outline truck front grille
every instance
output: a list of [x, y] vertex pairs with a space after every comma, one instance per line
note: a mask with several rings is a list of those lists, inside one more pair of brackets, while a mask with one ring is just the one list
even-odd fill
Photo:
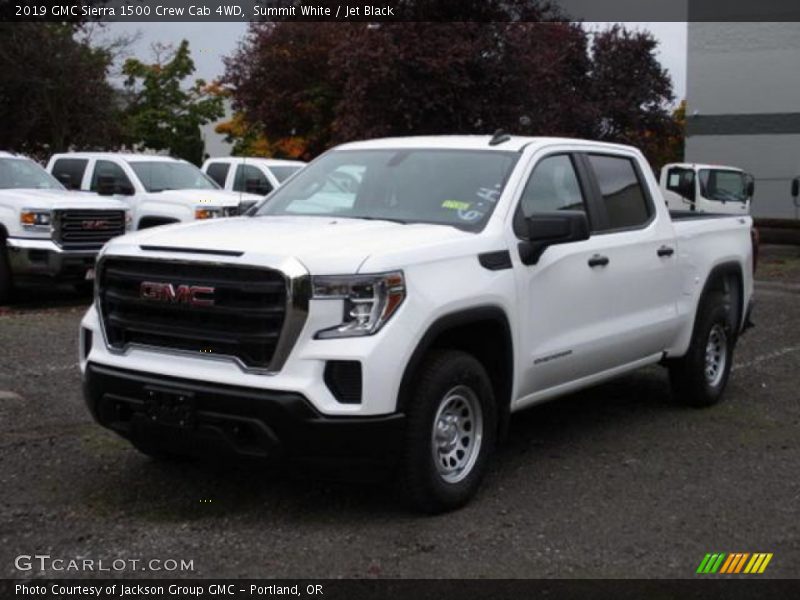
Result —
[[268, 369], [278, 346], [287, 314], [287, 280], [281, 272], [269, 269], [230, 265], [117, 258], [102, 259], [98, 269], [98, 302], [108, 345], [121, 351], [131, 344], [199, 353], [210, 356], [233, 357], [249, 368]]
[[99, 249], [112, 238], [125, 233], [125, 211], [85, 209], [87, 210], [72, 210], [56, 211], [54, 222], [54, 239], [63, 249], [80, 250], [92, 250]]

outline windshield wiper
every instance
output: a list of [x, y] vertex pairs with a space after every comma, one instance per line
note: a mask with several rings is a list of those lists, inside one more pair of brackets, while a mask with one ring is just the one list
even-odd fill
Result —
[[397, 218], [385, 217], [370, 216], [350, 215], [340, 215], [341, 218], [358, 219], [362, 220], [379, 221], [385, 221], [397, 223], [402, 224], [409, 224], [409, 221]]

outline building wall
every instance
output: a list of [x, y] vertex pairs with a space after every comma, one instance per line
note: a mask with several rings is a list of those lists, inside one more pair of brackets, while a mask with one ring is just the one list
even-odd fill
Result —
[[800, 23], [696, 23], [688, 25], [687, 118], [686, 160], [726, 164], [740, 167], [752, 173], [756, 179], [756, 194], [753, 205], [754, 217], [795, 218], [796, 212], [789, 193], [791, 178], [800, 175]]

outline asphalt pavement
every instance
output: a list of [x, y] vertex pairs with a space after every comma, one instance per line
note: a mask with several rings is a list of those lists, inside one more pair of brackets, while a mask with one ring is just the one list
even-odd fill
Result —
[[[310, 473], [298, 476], [253, 465], [157, 462], [141, 455], [120, 438], [94, 424], [82, 402], [77, 364], [77, 326], [89, 300], [67, 289], [26, 291], [16, 304], [0, 309], [0, 577], [43, 576], [98, 576], [96, 572], [16, 570], [15, 559], [21, 555], [48, 554], [51, 558], [141, 561], [136, 568], [102, 575], [134, 576], [335, 578], [340, 577], [569, 578], [692, 577], [706, 552], [768, 552], [774, 555], [763, 577], [800, 577], [800, 250], [796, 247], [765, 247], [757, 285], [756, 327], [740, 340], [725, 402], [704, 411], [672, 405], [666, 373], [658, 366], [515, 415], [511, 429], [477, 498], [462, 511], [426, 518], [408, 511], [391, 484], [328, 481]], [[192, 570], [164, 572], [147, 569], [150, 560], [191, 561]]]

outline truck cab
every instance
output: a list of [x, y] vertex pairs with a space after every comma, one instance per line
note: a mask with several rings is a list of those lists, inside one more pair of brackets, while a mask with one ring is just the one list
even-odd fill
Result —
[[672, 163], [664, 166], [661, 171], [660, 188], [669, 209], [675, 211], [689, 211], [721, 214], [750, 215], [750, 207], [754, 193], [754, 178], [738, 167], [691, 163]]
[[130, 212], [125, 204], [112, 198], [104, 198], [93, 194], [69, 191], [38, 164], [24, 156], [0, 151], [0, 304], [9, 300], [16, 284], [29, 280], [64, 281], [83, 287], [89, 286], [96, 255], [102, 246], [113, 237], [124, 234], [130, 225]]
[[53, 155], [48, 164], [48, 171], [69, 189], [91, 191], [104, 196], [113, 197], [125, 203], [133, 212], [133, 229], [142, 229], [173, 223], [233, 216], [241, 213], [243, 204], [247, 206], [261, 199], [262, 195], [235, 193], [223, 190], [210, 178], [189, 162], [165, 156], [144, 154], [80, 152]]
[[305, 166], [304, 162], [298, 161], [252, 157], [220, 157], [207, 159], [202, 166], [202, 171], [217, 183], [221, 188], [229, 191], [263, 196], [268, 194], [281, 185], [285, 180]]

